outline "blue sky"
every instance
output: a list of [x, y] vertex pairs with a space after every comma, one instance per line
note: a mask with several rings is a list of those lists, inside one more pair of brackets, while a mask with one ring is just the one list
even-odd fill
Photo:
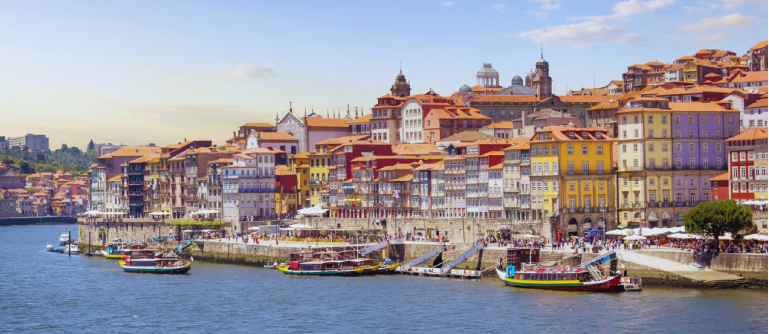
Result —
[[15, 136], [27, 133], [46, 133], [54, 149], [64, 143], [84, 147], [87, 141], [138, 144], [153, 142], [162, 145], [190, 138], [223, 141], [243, 122], [273, 121], [276, 112], [286, 110], [291, 100], [295, 110], [321, 111], [373, 106], [376, 97], [386, 94], [401, 64], [415, 94], [432, 89], [446, 96], [463, 84], [475, 85], [475, 74], [484, 62], [491, 62], [506, 86], [516, 73], [524, 75], [540, 57], [540, 42], [550, 66], [556, 93], [565, 94], [567, 90], [593, 86], [593, 72], [598, 87], [619, 78], [628, 65], [656, 60], [668, 63], [681, 56], [690, 55], [703, 48], [730, 49], [741, 55], [757, 42], [767, 39], [767, 1], [741, 0], [685, 1], [681, 0], [617, 1], [600, 0], [460, 1], [309, 1], [303, 2], [209, 1], [32, 1], [0, 3], [0, 114], [0, 136]]

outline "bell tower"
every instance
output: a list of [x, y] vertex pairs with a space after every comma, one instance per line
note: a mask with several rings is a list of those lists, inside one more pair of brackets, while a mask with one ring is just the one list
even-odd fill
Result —
[[398, 97], [410, 96], [410, 84], [406, 80], [404, 75], [403, 75], [401, 70], [397, 76], [395, 82], [390, 89], [391, 95]]

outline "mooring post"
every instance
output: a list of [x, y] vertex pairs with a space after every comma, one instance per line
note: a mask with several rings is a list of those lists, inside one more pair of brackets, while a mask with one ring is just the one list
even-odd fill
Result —
[[89, 230], [88, 235], [88, 253], [90, 256], [91, 252], [91, 233]]
[[68, 240], [67, 244], [68, 252], [68, 256], [71, 256], [71, 231], [68, 231]]

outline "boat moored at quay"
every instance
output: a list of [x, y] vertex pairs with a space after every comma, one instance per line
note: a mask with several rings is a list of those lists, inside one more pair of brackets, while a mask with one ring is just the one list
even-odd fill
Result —
[[599, 292], [611, 292], [618, 291], [618, 287], [621, 281], [622, 275], [612, 271], [607, 275], [603, 274], [604, 270], [600, 265], [613, 261], [612, 267], [616, 267], [616, 254], [612, 252], [575, 267], [555, 266], [545, 266], [539, 265], [539, 249], [521, 248], [509, 248], [507, 252], [506, 270], [496, 269], [499, 278], [508, 286], [523, 288], [570, 291]]
[[163, 274], [183, 274], [188, 273], [191, 267], [191, 263], [180, 259], [176, 254], [161, 253], [157, 253], [153, 250], [149, 249], [142, 249], [140, 250], [125, 250], [125, 258], [119, 260], [120, 266], [125, 272]]
[[106, 250], [101, 251], [103, 256], [108, 259], [112, 259], [117, 260], [125, 258], [125, 252], [129, 250], [138, 250], [146, 248], [146, 244], [140, 243], [127, 243], [122, 241], [122, 239], [114, 239], [108, 246], [107, 244]]
[[[381, 265], [375, 260], [367, 258], [357, 258], [357, 250], [317, 252], [310, 251], [291, 253], [288, 264], [281, 264], [276, 267], [285, 274], [294, 275], [312, 275], [327, 276], [331, 275], [340, 276], [368, 274], [374, 274], [379, 272]], [[389, 265], [385, 267], [389, 270]]]

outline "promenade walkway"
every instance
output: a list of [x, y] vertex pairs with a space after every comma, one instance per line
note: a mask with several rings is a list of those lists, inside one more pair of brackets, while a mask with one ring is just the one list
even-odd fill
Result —
[[740, 280], [745, 278], [742, 277], [708, 269], [700, 270], [694, 269], [684, 264], [651, 256], [641, 254], [636, 251], [620, 249], [616, 252], [622, 256], [622, 260], [645, 266], [687, 278], [691, 280], [708, 282], [717, 281]]

